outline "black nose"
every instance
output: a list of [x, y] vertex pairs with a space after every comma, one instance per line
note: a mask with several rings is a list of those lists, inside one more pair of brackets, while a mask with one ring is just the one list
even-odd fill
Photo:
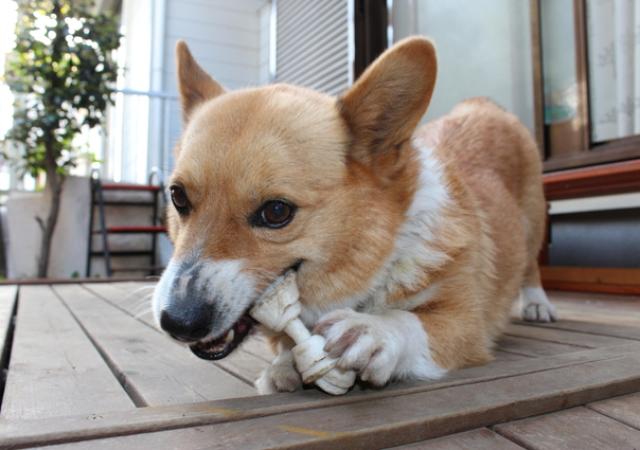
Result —
[[161, 328], [178, 340], [190, 342], [199, 340], [207, 335], [211, 330], [212, 324], [213, 308], [209, 305], [203, 305], [203, 307], [195, 308], [188, 308], [183, 311], [163, 310], [161, 314], [160, 321]]

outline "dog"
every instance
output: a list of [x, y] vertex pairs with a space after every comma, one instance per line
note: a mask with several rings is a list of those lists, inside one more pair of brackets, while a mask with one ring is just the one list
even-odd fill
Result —
[[[488, 100], [477, 98], [460, 103], [448, 116], [418, 127], [433, 94], [437, 70], [436, 51], [430, 40], [414, 37], [400, 42], [382, 54], [341, 97], [336, 98], [301, 87], [279, 84], [227, 92], [197, 64], [184, 42], [177, 43], [177, 70], [184, 129], [175, 150], [176, 162], [170, 183], [171, 201], [167, 221], [175, 251], [153, 294], [153, 312], [160, 327], [203, 359], [222, 359], [238, 346], [255, 325], [246, 312], [266, 288], [287, 271], [296, 270], [304, 323], [326, 338], [326, 351], [338, 360], [339, 368], [355, 370], [361, 380], [380, 387], [393, 380], [437, 379], [449, 371], [490, 361], [494, 344], [507, 323], [512, 303], [522, 296], [525, 320], [552, 321], [557, 315], [541, 286], [537, 257], [543, 238], [546, 206], [542, 188], [540, 155], [530, 134], [517, 118]], [[275, 336], [276, 358], [256, 382], [259, 392], [292, 391], [303, 386], [291, 354], [292, 341]]]

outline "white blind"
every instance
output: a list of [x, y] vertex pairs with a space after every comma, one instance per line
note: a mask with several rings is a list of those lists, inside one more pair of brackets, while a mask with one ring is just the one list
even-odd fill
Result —
[[292, 0], [277, 0], [276, 7], [276, 81], [309, 87], [333, 95], [341, 94], [352, 83], [353, 73], [353, 23], [352, 0], [324, 0], [320, 1]]

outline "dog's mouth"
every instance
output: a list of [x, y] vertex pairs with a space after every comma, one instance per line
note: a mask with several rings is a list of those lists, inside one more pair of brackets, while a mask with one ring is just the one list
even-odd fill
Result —
[[190, 345], [190, 349], [197, 357], [207, 360], [218, 360], [223, 358], [230, 354], [249, 334], [255, 322], [246, 312], [240, 318], [233, 326], [219, 337], [214, 339], [206, 339]]
[[[232, 327], [220, 336], [214, 339], [204, 339], [195, 343], [190, 345], [190, 349], [197, 357], [207, 360], [219, 360], [224, 358], [237, 348], [249, 334], [253, 327], [257, 322], [251, 317], [247, 310]], [[304, 260], [298, 259], [294, 264], [283, 271], [282, 275], [291, 270], [297, 271]]]

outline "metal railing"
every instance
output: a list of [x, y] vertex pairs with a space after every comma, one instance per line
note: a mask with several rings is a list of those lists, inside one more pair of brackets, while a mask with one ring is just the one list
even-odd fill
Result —
[[173, 147], [180, 131], [180, 110], [177, 96], [164, 92], [144, 91], [132, 89], [123, 89], [116, 91], [115, 104], [110, 110], [102, 154], [102, 172], [109, 178], [121, 181], [144, 183], [149, 173], [155, 169], [166, 175], [173, 167]]

